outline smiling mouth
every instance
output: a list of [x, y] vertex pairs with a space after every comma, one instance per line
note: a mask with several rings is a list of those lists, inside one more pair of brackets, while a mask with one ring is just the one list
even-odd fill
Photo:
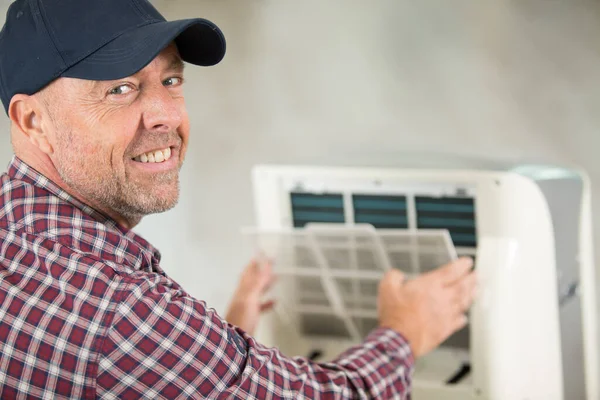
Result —
[[140, 155], [132, 159], [135, 161], [143, 163], [162, 163], [167, 161], [171, 158], [172, 154], [171, 148], [167, 146], [167, 148], [160, 150], [153, 151], [146, 153]]

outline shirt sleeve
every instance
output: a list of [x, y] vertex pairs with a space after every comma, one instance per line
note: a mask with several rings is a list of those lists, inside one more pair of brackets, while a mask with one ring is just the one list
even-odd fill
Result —
[[397, 333], [388, 329], [375, 329], [363, 343], [348, 350], [333, 362], [317, 364], [302, 358], [287, 358], [276, 349], [264, 347], [244, 332], [230, 325], [202, 302], [190, 297], [175, 284], [159, 276], [124, 285], [112, 323], [101, 346], [97, 374], [97, 396], [103, 399], [141, 398], [262, 399], [409, 399], [413, 357], [407, 342]]

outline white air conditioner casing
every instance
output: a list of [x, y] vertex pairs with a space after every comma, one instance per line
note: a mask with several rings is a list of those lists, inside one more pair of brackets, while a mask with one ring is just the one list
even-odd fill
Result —
[[[313, 223], [335, 223], [336, 228], [353, 232], [365, 223], [374, 220], [371, 236], [390, 234], [417, 234], [431, 229], [450, 238], [453, 248], [443, 254], [474, 256], [479, 282], [478, 296], [469, 314], [470, 322], [466, 329], [417, 362], [413, 383], [413, 398], [417, 400], [438, 399], [549, 400], [600, 399], [596, 318], [595, 276], [593, 258], [589, 181], [583, 172], [554, 167], [527, 166], [506, 170], [431, 170], [272, 166], [257, 166], [253, 172], [257, 232], [287, 232], [291, 235], [306, 235]], [[325, 335], [306, 335], [306, 330], [275, 315], [259, 328], [258, 339], [269, 345], [278, 346], [285, 354], [305, 356], [315, 349], [324, 352], [324, 359], [330, 359], [358, 341], [356, 337], [343, 340]], [[471, 372], [453, 384], [446, 383], [464, 362], [469, 364]], [[385, 223], [394, 220], [398, 225], [387, 230]], [[395, 265], [392, 259], [390, 267], [404, 269], [404, 265]], [[361, 214], [359, 207], [373, 208]]]

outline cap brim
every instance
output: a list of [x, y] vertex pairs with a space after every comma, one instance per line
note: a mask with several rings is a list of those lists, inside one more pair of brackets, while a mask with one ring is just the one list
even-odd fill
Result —
[[189, 19], [185, 20], [158, 22], [132, 29], [121, 35], [62, 73], [61, 76], [92, 80], [109, 80], [118, 79], [135, 74], [147, 65], [165, 48], [174, 41], [178, 48], [181, 58], [188, 63], [203, 66], [211, 66], [220, 62], [225, 54], [225, 39], [223, 34], [217, 26], [211, 22], [203, 19]]

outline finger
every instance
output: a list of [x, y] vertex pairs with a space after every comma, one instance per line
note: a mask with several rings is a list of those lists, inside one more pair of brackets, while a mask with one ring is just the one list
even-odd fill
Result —
[[273, 286], [274, 286], [278, 279], [278, 276], [272, 273], [269, 277], [265, 278], [265, 281], [262, 287], [261, 293], [264, 295], [270, 291]]
[[451, 285], [462, 278], [470, 272], [473, 265], [473, 260], [468, 257], [462, 257], [444, 266], [433, 272], [436, 277], [439, 277], [444, 285]]
[[388, 286], [401, 287], [405, 280], [405, 276], [404, 273], [397, 269], [392, 269], [387, 271], [384, 276], [380, 282], [380, 290], [382, 286]]
[[463, 296], [464, 296], [469, 305], [472, 303], [475, 297], [477, 289], [477, 277], [475, 272], [471, 272], [461, 283]]
[[455, 305], [457, 312], [461, 313], [466, 311], [472, 304], [475, 297], [476, 289], [476, 277], [474, 273], [471, 273], [464, 278], [458, 283], [451, 287], [453, 300], [453, 304]]
[[259, 255], [255, 257], [252, 261], [253, 264], [255, 264], [255, 268], [257, 271], [261, 271], [265, 269], [268, 266], [272, 266], [274, 263], [274, 259], [270, 257], [267, 257], [264, 253], [260, 253]]
[[269, 287], [270, 287], [276, 283], [278, 281], [279, 277], [277, 274], [273, 273], [272, 273], [270, 277], [269, 283]]
[[271, 261], [270, 261], [264, 265], [260, 272], [261, 274], [261, 289], [263, 293], [268, 291], [272, 286], [275, 282], [277, 278], [273, 271], [273, 265]]
[[452, 322], [450, 326], [451, 330], [451, 332], [449, 336], [454, 333], [464, 328], [468, 323], [468, 318], [465, 314], [461, 314], [455, 318]]
[[471, 299], [467, 297], [463, 296], [456, 296], [451, 299], [449, 306], [451, 311], [449, 311], [450, 315], [459, 315], [463, 314], [468, 311], [472, 303]]
[[271, 261], [271, 259], [264, 251], [260, 251], [255, 257], [255, 259], [259, 265], [266, 263]]
[[255, 273], [259, 270], [260, 266], [258, 259], [259, 258], [252, 258], [245, 268], [245, 272], [250, 274], [254, 274]]
[[240, 282], [237, 290], [243, 293], [261, 293], [263, 285], [262, 282], [262, 270], [260, 262], [257, 258], [252, 258], [246, 266], [241, 276]]
[[275, 300], [270, 300], [265, 302], [260, 305], [260, 310], [261, 314], [263, 312], [271, 311], [269, 310], [273, 309], [276, 304]]

